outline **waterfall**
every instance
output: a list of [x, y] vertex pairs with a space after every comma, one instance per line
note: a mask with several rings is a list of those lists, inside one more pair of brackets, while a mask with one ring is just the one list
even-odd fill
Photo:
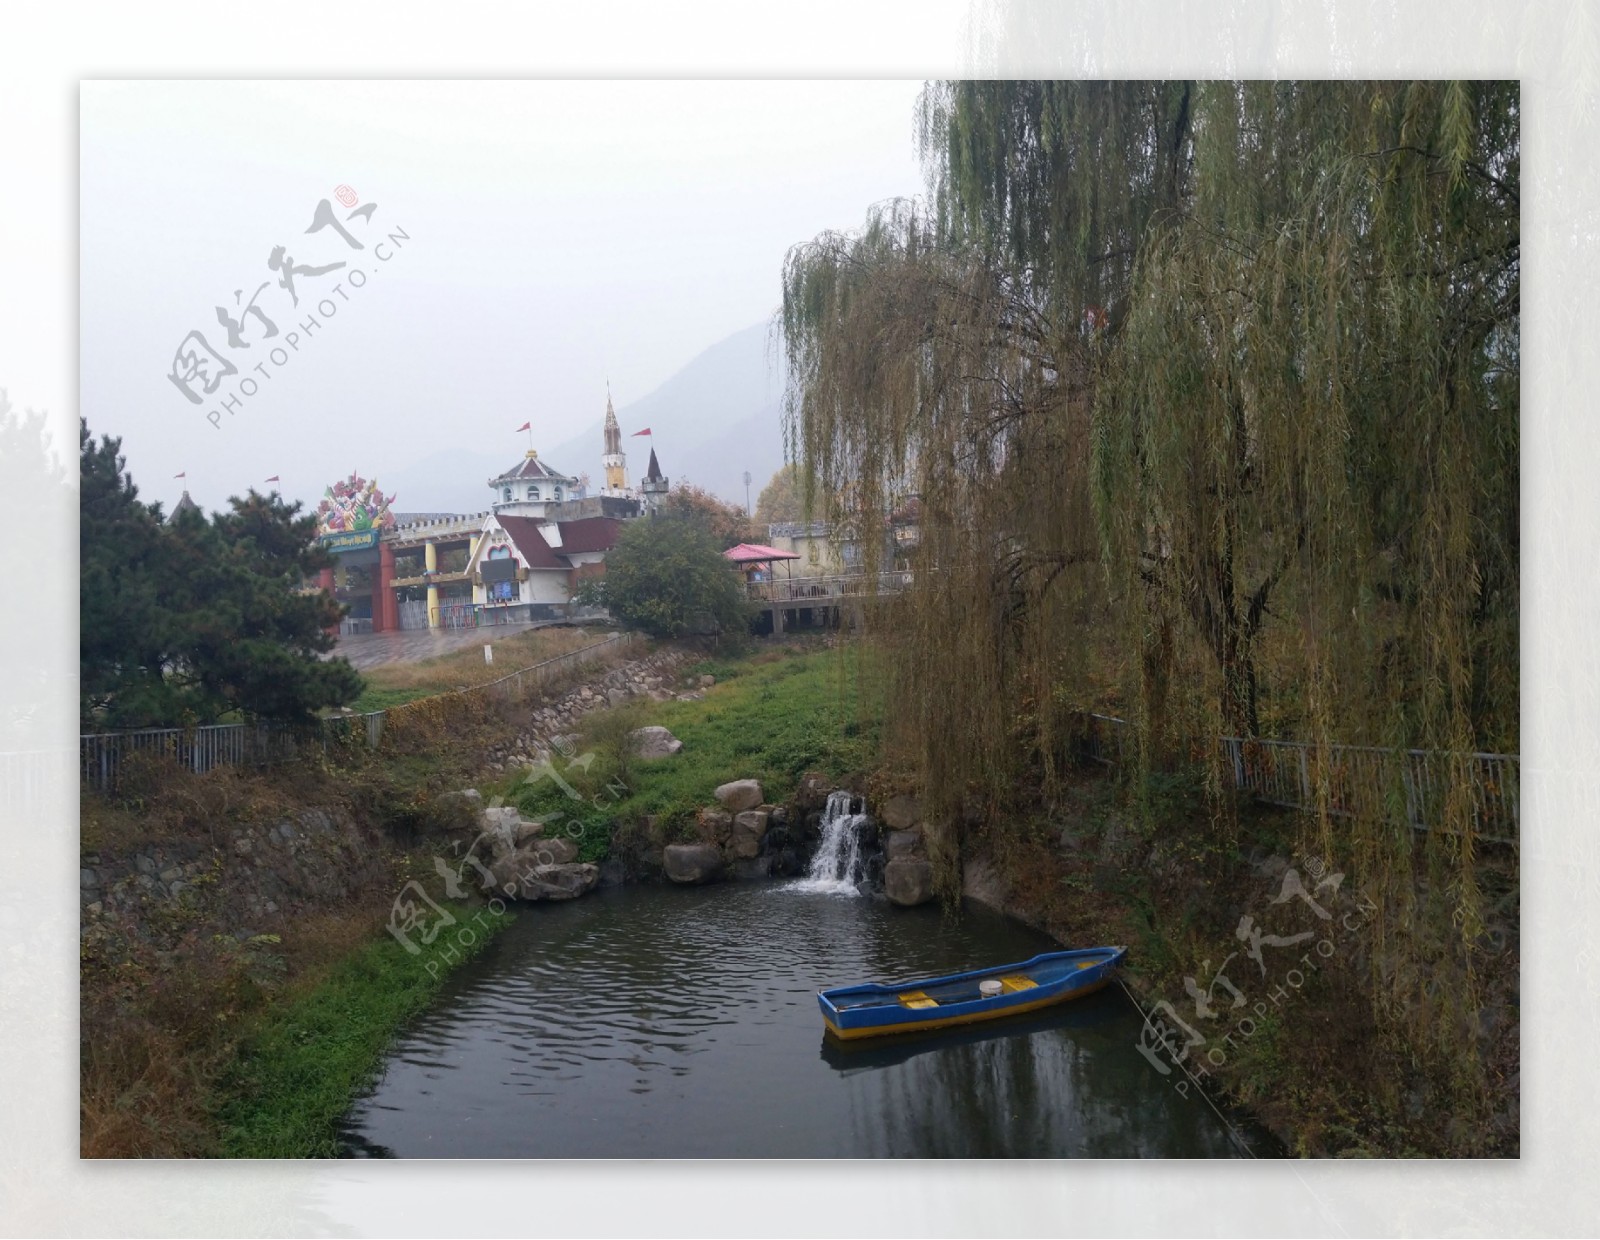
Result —
[[792, 885], [792, 890], [855, 896], [864, 876], [860, 842], [860, 827], [868, 819], [866, 813], [851, 813], [852, 797], [846, 790], [829, 793], [823, 816], [821, 836], [807, 876]]

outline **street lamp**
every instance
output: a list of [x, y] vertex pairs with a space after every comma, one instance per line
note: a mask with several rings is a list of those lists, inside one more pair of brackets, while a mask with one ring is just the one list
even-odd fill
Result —
[[746, 498], [747, 518], [751, 516], [750, 497], [749, 490], [752, 479], [750, 472], [748, 470], [743, 473], [743, 480], [746, 491]]

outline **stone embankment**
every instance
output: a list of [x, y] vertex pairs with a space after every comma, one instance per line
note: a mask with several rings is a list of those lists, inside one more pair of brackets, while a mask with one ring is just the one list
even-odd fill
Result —
[[[682, 650], [662, 649], [642, 658], [622, 663], [530, 711], [526, 725], [507, 743], [490, 749], [484, 757], [490, 769], [506, 770], [522, 768], [550, 759], [552, 752], [589, 712], [619, 706], [633, 700], [662, 702], [672, 700], [698, 700], [704, 697], [704, 689], [714, 683], [712, 676], [700, 676], [692, 687], [673, 688], [676, 668], [699, 657]], [[657, 756], [655, 752], [641, 751], [641, 756]]]

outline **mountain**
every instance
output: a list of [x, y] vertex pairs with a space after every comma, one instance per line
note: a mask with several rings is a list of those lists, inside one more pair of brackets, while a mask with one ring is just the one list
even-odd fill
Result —
[[[783, 462], [781, 415], [781, 350], [770, 354], [768, 325], [760, 322], [709, 347], [648, 395], [616, 408], [631, 485], [644, 476], [652, 446], [673, 487], [688, 481], [742, 507], [745, 502], [744, 471], [751, 473], [750, 504]], [[489, 505], [486, 481], [513, 463], [513, 457], [458, 447], [441, 450], [410, 466], [385, 472], [382, 481], [386, 492], [397, 494], [397, 509], [408, 511], [480, 511]], [[574, 475], [590, 474], [592, 492], [602, 485], [604, 398], [600, 392], [593, 421], [561, 444], [538, 445], [541, 459]], [[652, 430], [650, 437], [634, 437], [644, 427]]]
[[[768, 363], [769, 327], [761, 322], [710, 346], [653, 392], [616, 410], [632, 484], [646, 473], [650, 449], [654, 446], [662, 469], [674, 485], [689, 481], [741, 506], [745, 503], [744, 471], [751, 473], [750, 503], [783, 462], [781, 419], [782, 377], [776, 353]], [[578, 473], [587, 468], [599, 486], [604, 407], [589, 427], [549, 451], [550, 461]], [[650, 428], [650, 437], [635, 437], [635, 431]]]

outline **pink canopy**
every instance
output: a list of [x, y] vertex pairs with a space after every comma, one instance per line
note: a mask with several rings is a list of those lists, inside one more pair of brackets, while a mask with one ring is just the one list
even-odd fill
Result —
[[723, 552], [724, 557], [735, 563], [741, 564], [777, 560], [795, 560], [801, 558], [798, 554], [785, 551], [766, 545], [742, 543]]

